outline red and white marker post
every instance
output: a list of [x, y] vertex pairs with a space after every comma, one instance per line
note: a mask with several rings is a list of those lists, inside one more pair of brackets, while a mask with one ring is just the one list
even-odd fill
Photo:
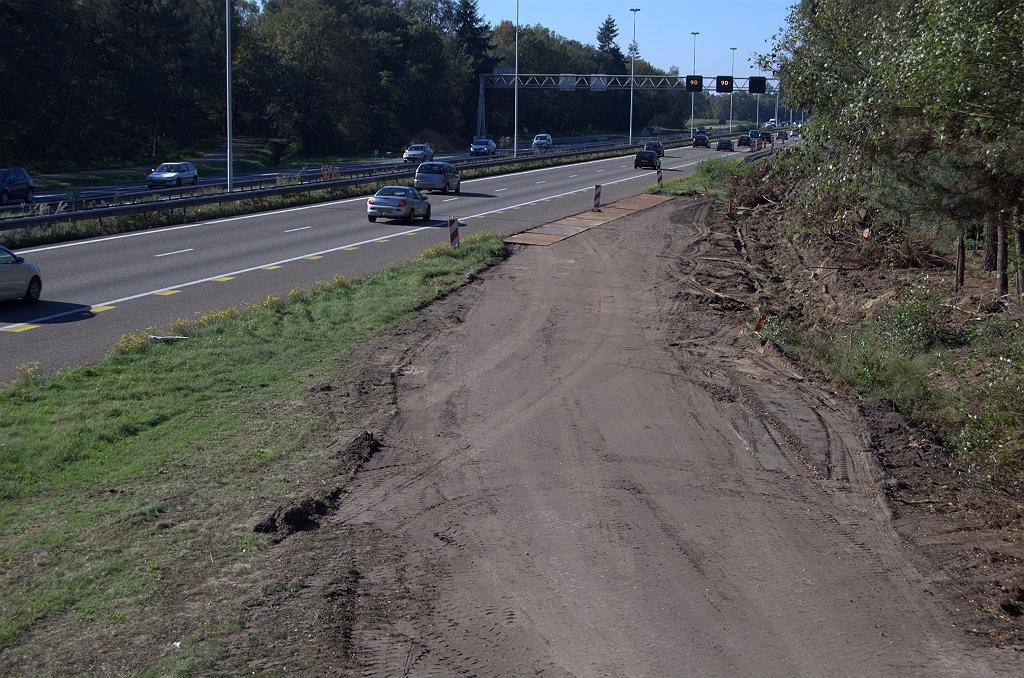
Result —
[[659, 189], [661, 189], [663, 184], [663, 173], [661, 168], [657, 168], [657, 185]]
[[459, 229], [458, 231], [459, 223], [458, 221], [453, 215], [448, 221], [450, 239], [450, 243], [453, 248], [457, 248], [459, 245]]
[[594, 192], [594, 205], [592, 211], [597, 212], [601, 212], [601, 185], [595, 185]]

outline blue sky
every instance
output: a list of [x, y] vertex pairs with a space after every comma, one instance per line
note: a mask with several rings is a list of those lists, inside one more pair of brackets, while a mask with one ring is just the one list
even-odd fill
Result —
[[[632, 39], [633, 18], [629, 8], [639, 8], [636, 18], [636, 39], [639, 45], [641, 57], [658, 68], [666, 70], [675, 64], [683, 75], [691, 74], [695, 51], [691, 31], [699, 31], [696, 41], [696, 72], [709, 78], [730, 73], [732, 56], [730, 48], [735, 46], [735, 75], [742, 78], [756, 73], [748, 60], [754, 53], [768, 52], [771, 37], [784, 28], [790, 7], [798, 0], [726, 0], [715, 3], [687, 3], [676, 0], [519, 0], [520, 24], [540, 24], [566, 37], [595, 45], [597, 28], [610, 14], [619, 28], [618, 44], [625, 53]], [[480, 13], [489, 24], [495, 25], [504, 19], [515, 22], [516, 0], [477, 0]]]

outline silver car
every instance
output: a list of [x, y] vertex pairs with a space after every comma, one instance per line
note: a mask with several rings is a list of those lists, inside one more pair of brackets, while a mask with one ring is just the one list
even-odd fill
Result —
[[451, 190], [458, 194], [461, 188], [461, 178], [455, 167], [449, 163], [443, 162], [430, 162], [419, 165], [414, 176], [414, 187], [419, 190], [438, 190], [446, 194]]
[[385, 186], [367, 201], [367, 214], [369, 222], [373, 223], [379, 218], [401, 220], [411, 224], [416, 217], [421, 217], [425, 220], [430, 220], [431, 212], [431, 206], [428, 200], [417, 189], [404, 186]]
[[192, 164], [187, 162], [165, 163], [160, 165], [149, 174], [146, 181], [148, 188], [152, 189], [158, 187], [179, 187], [186, 183], [195, 186], [198, 182], [198, 172]]
[[404, 162], [419, 162], [417, 163], [432, 161], [434, 158], [434, 153], [428, 144], [413, 144], [404, 152], [403, 157]]
[[483, 155], [494, 155], [496, 152], [496, 145], [494, 141], [490, 139], [481, 139], [473, 141], [469, 152], [470, 156]]
[[39, 300], [42, 286], [40, 271], [36, 265], [29, 263], [6, 248], [0, 246], [0, 300], [20, 299], [27, 304], [34, 304]]

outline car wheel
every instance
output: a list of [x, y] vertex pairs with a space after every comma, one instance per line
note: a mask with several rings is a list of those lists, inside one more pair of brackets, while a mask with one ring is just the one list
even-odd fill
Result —
[[176, 179], [175, 185], [179, 188], [182, 184], [181, 178], [180, 177]]
[[368, 216], [368, 221], [371, 223], [375, 223], [377, 219], [377, 217], [373, 216]]
[[411, 225], [415, 218], [415, 208], [410, 205], [410, 210], [407, 216], [403, 219], [403, 223]]
[[193, 186], [197, 185], [198, 181], [198, 176], [194, 176], [192, 179], [191, 184]]
[[461, 189], [461, 180], [457, 185], [456, 183], [455, 193], [458, 194], [460, 193]]
[[25, 201], [26, 203], [30, 203], [33, 201], [34, 197], [34, 190], [30, 188], [27, 193], [26, 196]]
[[0, 206], [7, 206], [9, 202], [9, 195], [7, 191], [2, 191], [4, 192], [0, 192]]
[[424, 222], [425, 221], [430, 221], [431, 217], [431, 207], [428, 203], [427, 209], [423, 217]]
[[442, 187], [441, 191], [444, 195], [449, 193], [449, 187], [447, 182], [445, 182]]
[[33, 277], [30, 282], [23, 298], [23, 303], [30, 305], [38, 302], [41, 292], [41, 280], [37, 277]]

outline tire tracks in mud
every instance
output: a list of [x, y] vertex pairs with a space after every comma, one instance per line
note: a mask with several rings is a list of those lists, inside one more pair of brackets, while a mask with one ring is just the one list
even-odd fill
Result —
[[399, 413], [383, 436], [388, 445], [362, 472], [332, 521], [382, 531], [404, 552], [418, 614], [363, 629], [357, 635], [366, 675], [672, 675], [682, 666], [702, 675], [998, 675], [1001, 658], [965, 646], [937, 622], [943, 614], [921, 591], [928, 586], [899, 549], [855, 409], [811, 383], [741, 330], [755, 290], [739, 247], [709, 223], [714, 216], [711, 202], [678, 200], [587, 232], [551, 247], [521, 250], [467, 291], [440, 302], [435, 314], [462, 305], [471, 307], [461, 322], [439, 324], [438, 334], [410, 349], [394, 368]]

